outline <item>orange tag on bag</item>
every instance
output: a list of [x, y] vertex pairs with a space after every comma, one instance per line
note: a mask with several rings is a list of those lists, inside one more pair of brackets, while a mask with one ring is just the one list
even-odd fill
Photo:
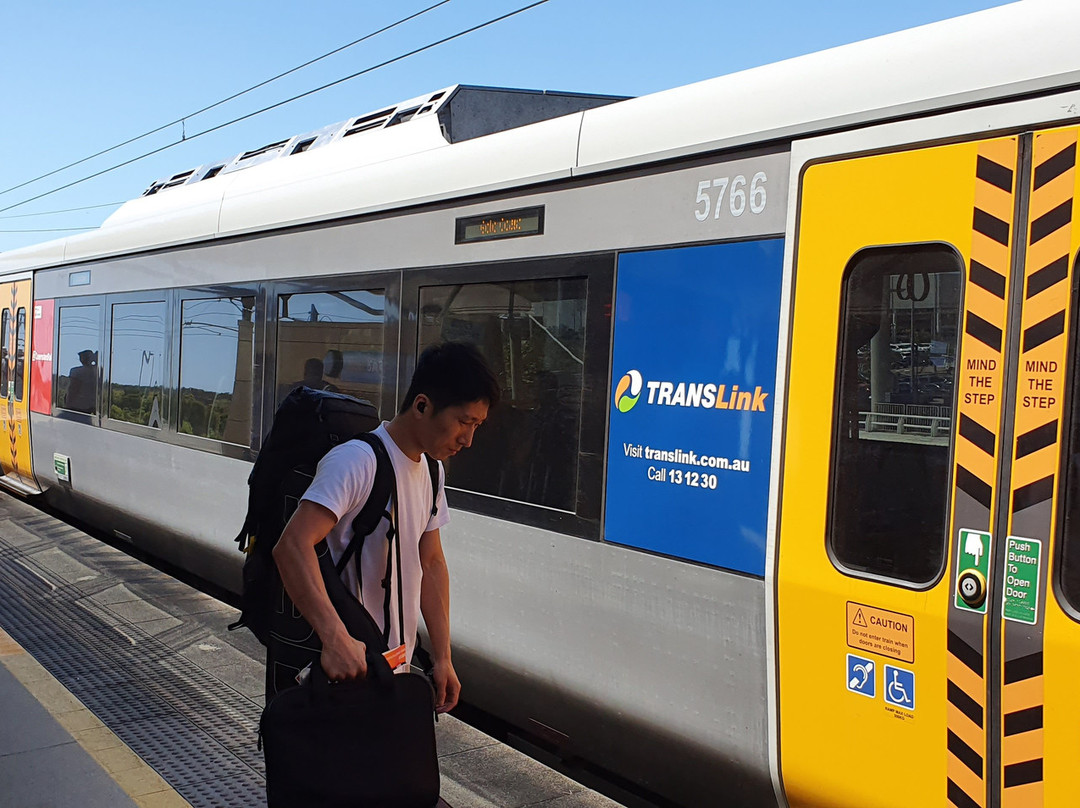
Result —
[[402, 665], [406, 662], [406, 648], [405, 643], [382, 654], [392, 669], [395, 669]]

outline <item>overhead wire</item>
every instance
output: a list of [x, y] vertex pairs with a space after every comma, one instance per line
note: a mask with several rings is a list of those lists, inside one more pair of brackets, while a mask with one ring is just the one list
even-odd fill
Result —
[[301, 99], [359, 77], [498, 23], [545, 4], [551, 0], [537, 0], [535, 2], [466, 29], [331, 82], [218, 125], [211, 127], [82, 178], [0, 209], [0, 214], [98, 177], [174, 147]]
[[106, 203], [63, 209], [26, 214], [13, 214], [5, 216], [0, 216], [0, 220], [36, 217], [81, 211], [107, 207], [113, 207], [123, 204], [125, 200], [117, 202]]
[[72, 168], [148, 137], [178, 124], [183, 124], [189, 119], [204, 113], [298, 71], [419, 17], [452, 1], [440, 0], [421, 10], [367, 34], [362, 37], [260, 82], [248, 88], [181, 117], [117, 144], [36, 177], [0, 191], [0, 196], [19, 189], [66, 170]]
[[32, 229], [0, 229], [0, 233], [8, 234], [17, 233], [38, 233], [61, 232], [70, 232], [97, 229], [97, 225], [82, 227], [58, 228]]

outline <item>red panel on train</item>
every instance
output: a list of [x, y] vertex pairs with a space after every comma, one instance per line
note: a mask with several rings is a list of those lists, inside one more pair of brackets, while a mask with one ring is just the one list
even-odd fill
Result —
[[31, 411], [46, 414], [51, 414], [53, 366], [53, 357], [52, 348], [55, 300], [40, 300], [34, 302], [34, 315], [32, 339], [30, 402]]

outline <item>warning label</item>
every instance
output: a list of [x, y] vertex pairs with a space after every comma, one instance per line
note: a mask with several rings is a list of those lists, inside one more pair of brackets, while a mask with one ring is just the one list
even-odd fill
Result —
[[847, 643], [849, 647], [912, 663], [915, 659], [914, 630], [914, 617], [858, 603], [847, 602], [847, 623], [846, 627]]

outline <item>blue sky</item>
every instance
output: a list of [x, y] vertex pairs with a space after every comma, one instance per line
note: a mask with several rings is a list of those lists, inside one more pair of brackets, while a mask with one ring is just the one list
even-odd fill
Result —
[[[261, 108], [364, 69], [529, 4], [530, 0], [450, 0], [422, 17], [188, 121], [79, 166], [1, 195], [0, 218], [0, 251], [68, 235], [62, 228], [96, 227], [115, 207], [42, 215], [51, 211], [121, 202], [139, 195], [156, 179], [456, 83], [629, 95], [641, 95], [822, 49], [999, 5], [995, 0], [913, 0], [900, 4], [845, 0], [821, 3], [777, 0], [738, 3], [697, 0], [551, 0], [513, 18], [301, 100], [184, 143], [87, 182], [22, 205], [17, 203]], [[6, 8], [0, 38], [0, 187], [2, 191], [186, 115], [434, 4], [438, 0], [279, 2], [185, 0], [181, 3], [82, 2], [17, 3]]]

